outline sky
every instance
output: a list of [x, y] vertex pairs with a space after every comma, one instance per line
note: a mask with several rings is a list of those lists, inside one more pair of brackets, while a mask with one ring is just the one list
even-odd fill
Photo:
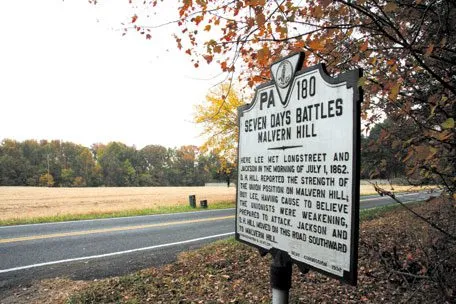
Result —
[[[191, 144], [202, 145], [201, 128], [193, 123], [194, 105], [202, 103], [211, 87], [219, 82], [217, 66], [205, 66], [195, 69], [187, 55], [177, 49], [176, 44], [171, 35], [175, 27], [161, 28], [159, 32], [153, 32], [151, 41], [133, 33], [122, 37], [121, 22], [129, 22], [133, 13], [126, 0], [102, 0], [96, 5], [89, 4], [87, 0], [0, 1], [0, 140], [8, 138], [20, 141], [28, 139], [58, 139], [88, 146], [94, 143], [107, 143], [111, 141], [118, 141], [141, 148], [149, 144], [157, 144], [169, 147]], [[161, 9], [159, 16], [155, 15], [152, 22], [156, 24], [176, 18], [176, 9]]]

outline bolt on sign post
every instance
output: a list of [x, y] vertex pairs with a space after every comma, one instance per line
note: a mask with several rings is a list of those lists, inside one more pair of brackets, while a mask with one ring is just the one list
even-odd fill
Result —
[[258, 248], [263, 252], [272, 252], [275, 261], [271, 267], [271, 281], [285, 281], [272, 277], [277, 273], [291, 273], [291, 263], [296, 263], [302, 269], [312, 269], [355, 286], [357, 279], [358, 234], [359, 226], [359, 161], [360, 139], [360, 104], [362, 100], [362, 92], [357, 83], [362, 74], [361, 69], [345, 72], [334, 78], [327, 74], [324, 65], [320, 64], [300, 70], [304, 59], [303, 52], [288, 56], [270, 66], [273, 81], [258, 86], [252, 102], [238, 109], [239, 119], [238, 178], [236, 216], [236, 239]]

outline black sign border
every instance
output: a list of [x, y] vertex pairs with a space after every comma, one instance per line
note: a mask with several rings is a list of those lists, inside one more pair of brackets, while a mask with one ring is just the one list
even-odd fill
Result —
[[[293, 80], [299, 75], [308, 73], [315, 70], [318, 70], [323, 79], [330, 84], [338, 84], [346, 82], [346, 88], [353, 88], [353, 149], [352, 166], [354, 169], [352, 173], [353, 180], [352, 185], [352, 204], [350, 258], [350, 271], [344, 271], [343, 276], [339, 276], [316, 267], [294, 259], [290, 256], [293, 262], [301, 268], [309, 268], [345, 283], [356, 286], [357, 284], [359, 229], [360, 169], [360, 137], [361, 131], [360, 110], [363, 99], [363, 92], [362, 87], [358, 85], [358, 81], [363, 75], [363, 71], [361, 68], [345, 72], [333, 77], [328, 74], [324, 62], [310, 67], [306, 68], [295, 73]], [[260, 246], [241, 239], [237, 229], [238, 225], [238, 211], [239, 168], [239, 155], [240, 133], [239, 131], [237, 157], [238, 174], [236, 192], [235, 240], [236, 240], [256, 248], [265, 254], [274, 250], [280, 250], [274, 247], [268, 250]], [[254, 107], [257, 99], [258, 90], [275, 84], [274, 80], [268, 82], [260, 85], [255, 88], [255, 94], [252, 103], [238, 107], [238, 127], [240, 131], [240, 120], [244, 113]], [[292, 86], [287, 97], [289, 98], [295, 82], [293, 81]], [[285, 106], [288, 106], [289, 101], [287, 101]], [[294, 55], [286, 56], [287, 58]]]

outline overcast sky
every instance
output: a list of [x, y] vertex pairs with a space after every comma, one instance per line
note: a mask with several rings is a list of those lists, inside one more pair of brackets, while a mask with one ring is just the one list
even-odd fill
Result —
[[[201, 103], [209, 89], [221, 79], [210, 79], [219, 73], [216, 67], [194, 68], [186, 55], [176, 49], [176, 44], [170, 35], [174, 28], [164, 28], [149, 41], [132, 33], [122, 38], [120, 23], [132, 16], [126, 0], [99, 1], [97, 6], [90, 5], [86, 0], [27, 0], [23, 1], [0, 1], [0, 139], [9, 138], [21, 141], [27, 139], [59, 139], [89, 146], [99, 142], [118, 141], [141, 148], [149, 144], [159, 144], [169, 147], [176, 147], [186, 144], [201, 144], [200, 130], [192, 121], [195, 104]], [[161, 10], [158, 22], [175, 19], [176, 10]]]

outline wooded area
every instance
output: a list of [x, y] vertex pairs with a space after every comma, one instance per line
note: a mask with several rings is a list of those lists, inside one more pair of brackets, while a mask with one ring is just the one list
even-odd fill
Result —
[[133, 186], [200, 186], [211, 181], [227, 182], [227, 178], [232, 178], [233, 172], [219, 172], [220, 160], [213, 154], [207, 153], [203, 154], [196, 146], [183, 146], [179, 148], [168, 148], [158, 145], [150, 145], [138, 150], [134, 146], [130, 147], [122, 143], [114, 142], [106, 144], [94, 144], [89, 148], [69, 142], [57, 140], [50, 141], [44, 140], [28, 140], [21, 142], [5, 138], [0, 145], [0, 186], [48, 186], [61, 187], [110, 186], [114, 187]]
[[[204, 152], [207, 148], [188, 145], [177, 148], [169, 148], [159, 145], [149, 145], [141, 149], [118, 142], [111, 142], [107, 144], [93, 144], [90, 148], [73, 143], [57, 140], [50, 141], [44, 140], [28, 140], [21, 142], [5, 138], [0, 144], [0, 186], [92, 187], [107, 186], [113, 187], [144, 186], [202, 186], [206, 183], [213, 182], [234, 183], [236, 179], [236, 169], [232, 161], [233, 155], [222, 157], [212, 152]], [[399, 151], [386, 142], [379, 144], [378, 138], [383, 130], [390, 127], [390, 121], [375, 126], [367, 137], [362, 137], [362, 179], [369, 179], [374, 169], [376, 178], [393, 179], [400, 179], [405, 177], [405, 166], [393, 156]], [[219, 136], [228, 142], [230, 137]]]

